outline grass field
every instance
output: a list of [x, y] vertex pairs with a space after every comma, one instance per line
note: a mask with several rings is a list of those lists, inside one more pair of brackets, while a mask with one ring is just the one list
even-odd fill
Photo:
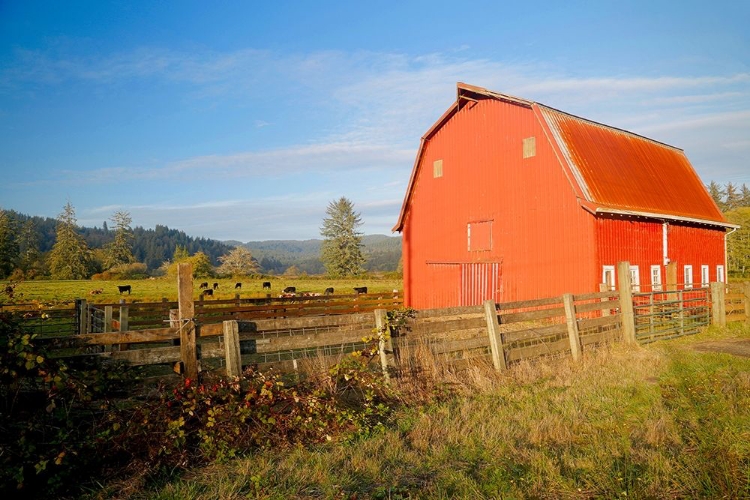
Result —
[[713, 328], [691, 337], [636, 348], [619, 344], [586, 355], [582, 363], [522, 364], [501, 377], [480, 366], [419, 392], [411, 381], [403, 387], [404, 403], [387, 429], [371, 437], [334, 442], [313, 449], [297, 448], [260, 452], [247, 457], [194, 470], [166, 484], [154, 485], [133, 481], [109, 485], [90, 495], [97, 498], [180, 499], [372, 498], [383, 499], [438, 498], [750, 498], [750, 359], [727, 354], [703, 352], [694, 349], [699, 342], [734, 337], [750, 339], [750, 327], [736, 324], [724, 329]]
[[[136, 300], [143, 302], [159, 301], [163, 298], [177, 301], [177, 282], [175, 277], [164, 277], [153, 279], [112, 281], [94, 280], [79, 280], [63, 281], [49, 280], [27, 281], [19, 283], [15, 288], [13, 302], [24, 303], [37, 301], [60, 303], [71, 302], [77, 298], [84, 298], [92, 302], [105, 303], [117, 302], [123, 297], [129, 302]], [[352, 294], [355, 286], [367, 286], [370, 293], [391, 293], [393, 289], [402, 290], [402, 283], [400, 279], [369, 278], [353, 279], [330, 279], [314, 277], [273, 277], [260, 279], [196, 279], [194, 283], [194, 296], [199, 297], [199, 283], [206, 281], [212, 287], [214, 282], [220, 285], [214, 293], [213, 299], [231, 299], [237, 294], [244, 298], [265, 297], [268, 291], [262, 289], [262, 282], [271, 281], [271, 293], [277, 297], [285, 286], [296, 286], [298, 292], [322, 293], [328, 287], [334, 287], [336, 294]], [[117, 286], [128, 284], [132, 285], [132, 294], [119, 295]], [[238, 281], [242, 283], [242, 289], [235, 289], [235, 285]], [[6, 296], [0, 296], [0, 301], [10, 302]], [[100, 294], [91, 295], [92, 290], [102, 290]], [[8, 282], [1, 282], [4, 289]]]

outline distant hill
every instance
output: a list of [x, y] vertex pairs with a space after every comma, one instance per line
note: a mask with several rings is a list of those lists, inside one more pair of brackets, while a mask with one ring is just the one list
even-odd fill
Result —
[[[283, 240], [251, 241], [244, 243], [233, 241], [224, 241], [227, 245], [242, 246], [248, 249], [259, 262], [263, 271], [270, 274], [283, 274], [290, 266], [295, 266], [302, 272], [309, 274], [325, 274], [325, 268], [320, 259], [322, 240], [318, 239], [309, 240]], [[367, 260], [364, 268], [370, 272], [392, 272], [397, 270], [401, 254], [401, 236], [367, 235], [363, 238], [364, 253]]]

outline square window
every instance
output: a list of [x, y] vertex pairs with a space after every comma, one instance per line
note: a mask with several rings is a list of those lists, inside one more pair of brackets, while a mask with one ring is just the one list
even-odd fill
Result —
[[433, 166], [433, 176], [434, 178], [438, 178], [443, 176], [443, 160], [442, 159], [434, 161]]
[[468, 251], [484, 251], [492, 249], [492, 221], [480, 221], [467, 224], [467, 241]]

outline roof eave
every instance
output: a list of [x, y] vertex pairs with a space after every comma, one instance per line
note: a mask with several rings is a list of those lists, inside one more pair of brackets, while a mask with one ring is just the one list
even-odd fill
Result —
[[631, 210], [627, 210], [608, 207], [594, 206], [585, 203], [581, 203], [582, 208], [595, 215], [602, 214], [620, 215], [640, 217], [662, 220], [669, 220], [715, 226], [734, 229], [738, 229], [741, 226], [727, 222], [681, 216], [670, 214], [666, 214]]

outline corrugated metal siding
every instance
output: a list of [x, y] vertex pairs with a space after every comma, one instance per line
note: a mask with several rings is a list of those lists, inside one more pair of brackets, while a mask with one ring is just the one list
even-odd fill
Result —
[[[459, 296], [452, 303], [454, 290], [460, 289], [460, 281], [431, 269], [427, 262], [463, 264], [473, 262], [502, 263], [502, 274], [497, 282], [502, 284], [502, 301], [531, 299], [560, 293], [592, 291], [595, 282], [595, 245], [592, 216], [581, 209], [537, 118], [532, 109], [494, 100], [483, 100], [464, 107], [435, 132], [425, 145], [412, 188], [409, 208], [404, 221], [404, 253], [409, 305], [418, 308], [459, 306]], [[467, 244], [467, 222], [492, 220], [492, 251], [469, 252]], [[523, 160], [523, 138], [536, 137], [537, 155]], [[443, 159], [443, 177], [433, 179], [432, 162]]]
[[589, 200], [609, 207], [725, 222], [724, 218], [682, 151], [637, 135], [602, 125], [543, 106], [539, 106], [562, 149]]
[[724, 256], [724, 239], [726, 233], [723, 229], [673, 224], [669, 226], [669, 245], [670, 259], [678, 264], [678, 281], [684, 282], [684, 265], [692, 265], [694, 282], [698, 283], [700, 279], [700, 265], [709, 265], [709, 282], [717, 281], [716, 270], [716, 265], [725, 265]]

